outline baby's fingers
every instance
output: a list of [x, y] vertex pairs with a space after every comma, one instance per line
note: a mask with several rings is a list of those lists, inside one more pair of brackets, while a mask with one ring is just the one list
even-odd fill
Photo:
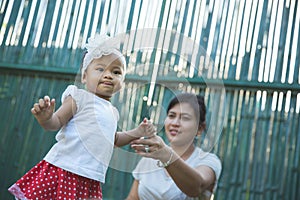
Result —
[[46, 108], [50, 106], [50, 100], [49, 96], [46, 96], [42, 99], [43, 98], [39, 99], [39, 105], [41, 109]]
[[50, 110], [54, 111], [55, 105], [55, 99], [52, 99], [49, 104], [50, 104]]
[[34, 107], [31, 109], [32, 114], [36, 115], [37, 114], [41, 111], [40, 107], [38, 103], [36, 103], [32, 106]]
[[146, 135], [146, 136], [151, 137], [155, 135], [156, 135], [157, 131], [156, 125], [155, 127], [153, 124], [148, 124], [148, 126], [147, 126], [145, 131]]
[[51, 106], [50, 103], [50, 97], [48, 96], [44, 96], [44, 106], [47, 107]]

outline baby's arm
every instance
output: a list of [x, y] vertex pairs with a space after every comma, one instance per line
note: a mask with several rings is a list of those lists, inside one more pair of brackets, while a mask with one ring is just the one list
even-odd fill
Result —
[[145, 137], [151, 137], [155, 135], [156, 133], [156, 127], [152, 124], [150, 120], [148, 120], [145, 118], [141, 124], [136, 128], [128, 131], [121, 132], [117, 132], [115, 138], [115, 145], [120, 147], [130, 143], [132, 141], [138, 138]]
[[45, 96], [43, 99], [39, 99], [39, 102], [34, 104], [33, 108], [31, 110], [32, 113], [39, 123], [45, 130], [50, 131], [55, 131], [59, 129], [69, 121], [72, 117], [76, 110], [76, 104], [72, 97], [70, 96], [66, 97], [61, 106], [56, 112], [54, 112], [55, 108], [55, 99], [50, 100], [49, 96]]

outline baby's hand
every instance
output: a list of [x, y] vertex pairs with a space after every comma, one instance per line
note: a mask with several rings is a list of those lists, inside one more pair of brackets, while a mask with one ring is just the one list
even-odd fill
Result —
[[143, 137], [148, 138], [153, 136], [156, 135], [157, 129], [156, 131], [156, 127], [152, 124], [151, 120], [149, 120], [146, 118], [145, 117], [143, 121], [138, 127], [138, 129], [139, 137]]
[[51, 118], [54, 112], [55, 104], [55, 99], [52, 99], [50, 102], [50, 97], [48, 96], [44, 96], [44, 98], [39, 99], [39, 102], [34, 104], [33, 109], [32, 107], [31, 112], [39, 122], [40, 123], [41, 123], [45, 122]]

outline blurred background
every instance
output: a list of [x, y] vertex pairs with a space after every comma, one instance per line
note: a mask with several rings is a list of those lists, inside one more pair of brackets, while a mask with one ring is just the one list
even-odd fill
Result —
[[[263, 199], [286, 199], [293, 200], [300, 196], [300, 75], [299, 71], [300, 47], [300, 2], [295, 0], [121, 0], [0, 0], [0, 163], [0, 199], [13, 199], [6, 189], [44, 157], [46, 153], [55, 142], [55, 132], [44, 132], [30, 112], [32, 105], [41, 97], [47, 94], [57, 100], [57, 108], [60, 104], [60, 96], [68, 84], [74, 84], [80, 66], [83, 53], [83, 45], [87, 42], [87, 38], [97, 33], [106, 33], [120, 40], [120, 48], [126, 58], [128, 66], [124, 88], [112, 98], [112, 103], [120, 110], [119, 130], [125, 130], [135, 127], [145, 117], [151, 118], [158, 127], [162, 136], [165, 111], [171, 97], [178, 93], [185, 91], [204, 95], [208, 109], [207, 117], [208, 127], [202, 138], [202, 148], [217, 154], [222, 161], [223, 169], [214, 198], [220, 200]], [[139, 158], [132, 153], [130, 147], [126, 146], [115, 150], [103, 190], [104, 199], [124, 199], [128, 193], [132, 182], [131, 172]]]

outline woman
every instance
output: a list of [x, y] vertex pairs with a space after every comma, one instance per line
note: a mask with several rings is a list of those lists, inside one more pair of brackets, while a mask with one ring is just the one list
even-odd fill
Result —
[[205, 118], [206, 110], [203, 97], [194, 94], [184, 93], [172, 99], [167, 109], [167, 116], [165, 120], [165, 133], [170, 144], [169, 146], [163, 141], [161, 137], [157, 136], [146, 139], [138, 139], [133, 141], [131, 145], [139, 155], [143, 156], [136, 168], [133, 172], [134, 180], [129, 194], [126, 200], [150, 200], [157, 199], [166, 200], [202, 198], [203, 199], [209, 199], [214, 191], [221, 172], [221, 163], [218, 157], [211, 153], [203, 152], [200, 148], [195, 146], [194, 142], [194, 138], [201, 135], [202, 131], [206, 128]]

